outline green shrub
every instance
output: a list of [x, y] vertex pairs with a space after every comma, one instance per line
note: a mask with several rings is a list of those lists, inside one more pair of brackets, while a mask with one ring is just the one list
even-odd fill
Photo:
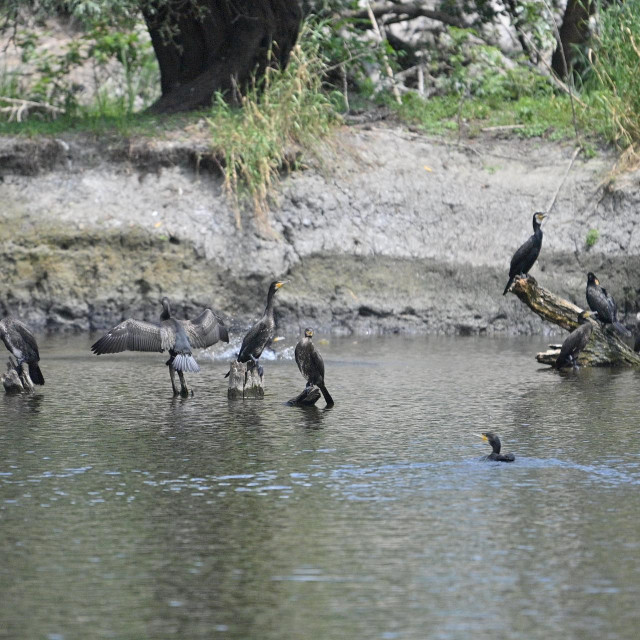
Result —
[[592, 73], [586, 87], [591, 94], [590, 101], [600, 129], [621, 146], [626, 147], [640, 140], [640, 47], [640, 0], [629, 0], [623, 3], [613, 3], [600, 12], [599, 32], [594, 36], [594, 45], [590, 56], [592, 63]]
[[600, 234], [598, 230], [592, 227], [587, 233], [585, 241], [586, 247], [589, 249], [595, 245], [599, 238]]

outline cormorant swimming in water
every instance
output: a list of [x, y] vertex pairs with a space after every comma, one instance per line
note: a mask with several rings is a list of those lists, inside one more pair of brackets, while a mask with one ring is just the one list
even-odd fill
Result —
[[597, 277], [591, 271], [587, 275], [586, 298], [590, 309], [597, 313], [598, 319], [603, 324], [612, 324], [615, 329], [622, 335], [627, 337], [632, 335], [618, 320], [617, 313], [617, 306], [612, 296], [601, 286]]
[[322, 357], [316, 349], [312, 341], [314, 331], [310, 328], [306, 328], [304, 332], [304, 336], [297, 344], [295, 350], [295, 360], [301, 373], [307, 380], [306, 389], [316, 385], [323, 394], [327, 406], [333, 406], [334, 402], [324, 383], [324, 363]]
[[39, 366], [39, 350], [34, 336], [25, 324], [9, 315], [0, 321], [0, 338], [4, 343], [9, 352], [15, 357], [19, 376], [26, 382], [29, 389], [33, 390], [35, 384], [44, 386], [45, 382]]
[[[159, 323], [141, 321], [130, 318], [115, 326], [90, 347], [96, 355], [122, 352], [126, 350], [152, 352], [168, 351], [170, 356], [167, 362], [174, 394], [188, 395], [189, 391], [185, 381], [183, 372], [199, 372], [200, 369], [192, 354], [192, 348], [205, 348], [220, 341], [229, 342], [228, 332], [221, 318], [210, 309], [206, 309], [193, 320], [178, 320], [171, 316], [170, 303], [168, 297], [162, 297], [162, 310]], [[175, 371], [178, 371], [182, 391], [178, 392], [175, 382]]]
[[501, 447], [501, 443], [498, 436], [491, 432], [484, 432], [480, 434], [475, 434], [489, 443], [492, 448], [492, 453], [484, 458], [486, 460], [504, 462], [512, 462], [516, 459], [513, 453], [506, 454], [500, 454]]
[[[276, 328], [274, 314], [274, 297], [276, 293], [287, 281], [275, 281], [270, 284], [268, 292], [266, 308], [262, 316], [251, 328], [244, 337], [242, 343], [237, 359], [238, 362], [245, 363], [251, 361], [258, 369], [259, 374], [263, 376], [263, 370], [258, 361], [263, 351], [272, 341], [275, 336], [275, 332]], [[224, 376], [228, 377], [230, 372]]]
[[583, 311], [578, 315], [579, 326], [571, 332], [562, 345], [560, 353], [554, 365], [555, 369], [560, 369], [565, 366], [570, 365], [577, 369], [577, 357], [587, 344], [591, 335], [593, 327], [588, 319], [597, 316], [597, 312]]
[[509, 279], [503, 293], [504, 296], [508, 291], [515, 278], [520, 275], [526, 275], [532, 267], [537, 259], [542, 245], [543, 233], [541, 227], [542, 222], [548, 215], [542, 212], [536, 212], [533, 216], [532, 220], [534, 233], [528, 240], [517, 249], [511, 260], [509, 274]]

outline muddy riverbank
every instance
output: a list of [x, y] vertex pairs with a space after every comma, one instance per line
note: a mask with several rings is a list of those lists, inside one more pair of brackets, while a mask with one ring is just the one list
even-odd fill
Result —
[[[221, 179], [203, 144], [187, 140], [136, 140], [114, 143], [70, 135], [55, 139], [0, 139], [0, 259], [3, 266], [0, 287], [0, 313], [17, 313], [36, 328], [101, 329], [129, 315], [151, 319], [158, 315], [158, 298], [168, 294], [182, 315], [212, 304], [236, 327], [245, 326], [262, 311], [268, 281], [279, 276], [292, 281], [279, 295], [278, 318], [283, 329], [309, 325], [331, 332], [526, 333], [552, 331], [510, 295], [502, 297], [511, 254], [530, 235], [532, 212], [547, 209], [569, 165], [575, 147], [547, 141], [491, 138], [464, 140], [462, 144], [425, 137], [395, 126], [343, 127], [321, 165], [286, 177], [278, 205], [271, 210], [268, 231], [248, 212], [242, 214], [242, 229], [237, 228], [235, 212], [224, 196]], [[615, 154], [601, 150], [594, 158], [577, 157], [547, 221], [541, 257], [531, 273], [546, 286], [583, 306], [587, 271], [594, 271], [613, 293], [623, 314], [637, 312], [640, 288], [640, 171], [610, 179]], [[587, 235], [594, 228], [599, 236], [589, 249]]]

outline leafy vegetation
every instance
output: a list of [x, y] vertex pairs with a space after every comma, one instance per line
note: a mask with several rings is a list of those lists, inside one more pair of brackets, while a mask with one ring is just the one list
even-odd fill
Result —
[[595, 245], [599, 238], [600, 234], [598, 230], [592, 227], [587, 233], [585, 240], [585, 244], [587, 248], [591, 248]]

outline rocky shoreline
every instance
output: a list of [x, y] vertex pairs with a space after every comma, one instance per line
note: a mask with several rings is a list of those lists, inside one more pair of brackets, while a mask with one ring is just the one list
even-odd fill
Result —
[[[575, 151], [572, 145], [539, 140], [487, 138], [466, 140], [462, 143], [425, 137], [397, 126], [369, 125], [339, 130], [321, 165], [294, 173], [283, 181], [279, 204], [273, 208], [266, 228], [249, 212], [242, 213], [242, 229], [237, 228], [235, 212], [223, 194], [221, 179], [203, 141], [140, 140], [113, 143], [72, 135], [54, 139], [0, 138], [0, 251], [3, 268], [0, 286], [0, 314], [15, 313], [36, 329], [103, 329], [129, 316], [156, 319], [161, 295], [170, 296], [178, 314], [192, 314], [206, 305], [221, 311], [231, 328], [247, 327], [262, 311], [269, 281], [277, 277], [292, 280], [278, 296], [278, 323], [284, 331], [310, 325], [323, 332], [348, 333], [393, 332], [455, 334], [498, 333], [508, 334], [553, 333], [557, 329], [539, 320], [512, 295], [502, 296], [512, 252], [531, 234], [531, 213], [548, 208]], [[546, 223], [542, 252], [531, 273], [546, 287], [583, 307], [587, 271], [594, 271], [616, 298], [622, 316], [638, 312], [640, 295], [640, 170], [610, 178], [616, 154], [602, 150], [594, 158], [577, 157]], [[598, 231], [597, 242], [589, 249], [586, 240], [590, 228]]]

